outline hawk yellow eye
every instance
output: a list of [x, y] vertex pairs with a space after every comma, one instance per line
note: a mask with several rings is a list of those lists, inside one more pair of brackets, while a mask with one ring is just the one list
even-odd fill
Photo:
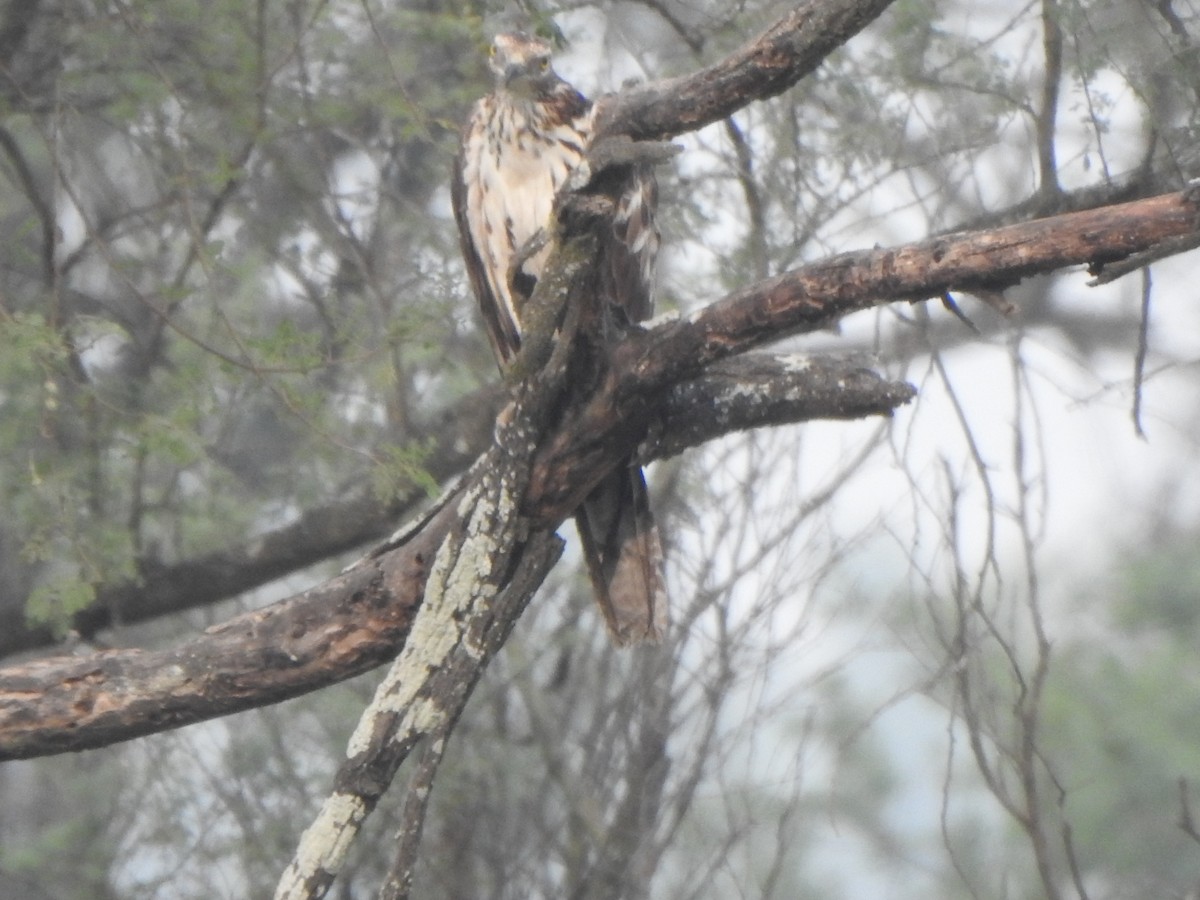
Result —
[[539, 63], [539, 69], [544, 72], [548, 70], [550, 66], [550, 63], [548, 59], [542, 59]]

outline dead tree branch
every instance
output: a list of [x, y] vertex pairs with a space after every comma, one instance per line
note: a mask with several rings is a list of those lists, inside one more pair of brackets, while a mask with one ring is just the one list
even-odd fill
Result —
[[[894, 0], [807, 0], [738, 52], [692, 75], [627, 90], [604, 99], [605, 133], [643, 140], [670, 137], [721, 119], [753, 100], [773, 97], [790, 87], [887, 8]], [[112, 624], [116, 612], [122, 622], [132, 623], [201, 606], [257, 587], [304, 564], [339, 553], [378, 537], [419, 498], [418, 493], [385, 505], [367, 493], [311, 511], [294, 523], [251, 542], [166, 567], [147, 562], [135, 581], [100, 587], [95, 603], [75, 617], [71, 627], [86, 640]], [[435, 425], [430, 435], [414, 435], [415, 442], [432, 435], [435, 448], [430, 457], [429, 472], [439, 480], [460, 473], [486, 448], [489, 435], [476, 430], [444, 440], [444, 430]], [[54, 644], [54, 637], [47, 629], [13, 628], [0, 635], [0, 657]], [[489, 391], [466, 400], [454, 421], [489, 424], [496, 410], [497, 392]]]
[[[575, 507], [571, 504], [617, 460], [633, 451], [646, 434], [672, 434], [679, 419], [667, 417], [672, 390], [693, 390], [716, 362], [785, 335], [825, 327], [844, 314], [872, 306], [986, 286], [995, 289], [1031, 275], [1080, 264], [1102, 265], [1194, 229], [1196, 206], [1183, 194], [1171, 194], [1110, 208], [1071, 214], [990, 231], [954, 235], [895, 248], [848, 253], [749, 286], [686, 318], [629, 337], [614, 348], [609, 375], [593, 399], [556, 427], [538, 452], [523, 509], [542, 527], [551, 528]], [[361, 673], [393, 657], [406, 641], [435, 551], [455, 521], [445, 509], [393, 550], [362, 562], [343, 575], [278, 604], [236, 618], [175, 649], [160, 651], [111, 651], [80, 658], [55, 658], [0, 670], [0, 759], [36, 756], [100, 746], [295, 696]], [[834, 396], [829, 403], [796, 410], [794, 421], [823, 416], [845, 418], [849, 407]], [[883, 411], [903, 401], [903, 388], [883, 382], [865, 391]], [[731, 429], [785, 421], [768, 403], [757, 414], [729, 420]], [[705, 396], [719, 395], [721, 386], [710, 382]], [[812, 376], [829, 388], [822, 373], [813, 368]], [[658, 452], [679, 452], [677, 442]], [[711, 439], [716, 429], [696, 438]]]
[[[613, 349], [605, 378], [590, 399], [560, 423], [539, 448], [522, 508], [539, 528], [553, 528], [608, 469], [650, 435], [644, 456], [672, 452], [726, 430], [823, 416], [846, 417], [857, 402], [824, 391], [829, 402], [750, 405], [705, 429], [696, 428], [696, 408], [722, 395], [718, 362], [784, 336], [825, 327], [850, 312], [885, 303], [941, 296], [945, 291], [1000, 290], [1030, 275], [1087, 263], [1093, 270], [1195, 231], [1196, 204], [1187, 194], [1170, 195], [980, 232], [945, 236], [896, 248], [848, 253], [751, 285], [684, 319], [631, 335]], [[387, 553], [371, 556], [345, 574], [288, 600], [229, 621], [177, 649], [162, 651], [113, 651], [80, 658], [59, 658], [0, 670], [0, 758], [24, 757], [95, 747], [298, 695], [359, 673], [395, 656], [409, 635], [435, 552], [457, 524], [450, 504]], [[807, 3], [741, 52], [695, 77], [711, 85], [740, 84], [741, 102], [782, 89], [814, 62], [783, 66], [780, 53], [807, 58], [803, 40], [827, 46], [805, 30], [819, 17], [837, 9], [860, 27], [887, 4]], [[680, 80], [672, 126], [646, 90], [633, 100], [617, 102], [615, 116], [641, 137], [657, 136], [727, 111], [681, 114], [694, 83]], [[865, 385], [867, 412], [885, 412], [908, 397], [902, 388], [881, 383]], [[818, 369], [796, 373], [801, 394], [806, 376], [821, 380]]]
[[851, 312], [899, 300], [917, 301], [955, 291], [998, 292], [1032, 275], [1084, 264], [1094, 273], [1111, 263], [1180, 235], [1196, 232], [1197, 200], [1186, 191], [1101, 209], [1068, 214], [987, 231], [949, 235], [889, 249], [847, 252], [751, 285], [711, 304], [690, 317], [629, 337], [613, 348], [608, 379], [539, 452], [525, 508], [553, 521], [573, 510], [604, 473], [595, 463], [631, 453], [646, 430], [653, 405], [646, 400], [670, 385], [689, 378], [714, 362], [789, 335], [825, 328]]
[[626, 135], [635, 140], [662, 140], [720, 121], [751, 102], [777, 96], [817, 68], [825, 58], [882, 14], [895, 0], [807, 0], [742, 49], [714, 64], [692, 74], [626, 90], [603, 101], [599, 114], [601, 133]]
[[506, 638], [512, 625], [561, 552], [561, 540], [545, 532], [530, 532], [517, 509], [528, 473], [526, 461], [537, 436], [520, 407], [501, 425], [495, 447], [473, 466], [469, 484], [442, 513], [452, 525], [430, 566], [422, 603], [413, 624], [412, 634], [363, 715], [349, 743], [348, 754], [317, 817], [301, 839], [297, 851], [276, 889], [276, 898], [290, 900], [323, 896], [342, 866], [346, 851], [413, 746], [420, 740], [445, 741], [484, 667]]

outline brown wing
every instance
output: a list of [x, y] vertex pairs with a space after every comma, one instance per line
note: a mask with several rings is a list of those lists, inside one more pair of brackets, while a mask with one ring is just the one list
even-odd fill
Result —
[[467, 273], [484, 320], [488, 336], [498, 361], [504, 366], [515, 356], [520, 344], [518, 328], [491, 289], [482, 255], [475, 242], [474, 235], [482, 232], [483, 224], [472, 221], [472, 211], [468, 201], [467, 172], [470, 167], [478, 171], [478, 162], [474, 156], [485, 151], [481, 133], [486, 116], [486, 99], [477, 104], [464, 130], [459, 152], [454, 163], [451, 191], [452, 205], [459, 233], [461, 249]]
[[647, 319], [653, 314], [652, 292], [655, 264], [660, 242], [656, 221], [657, 183], [651, 168], [642, 166], [633, 176], [628, 187], [619, 200], [612, 227], [612, 238], [603, 249], [606, 256], [602, 270], [606, 282], [603, 286], [603, 294], [618, 329]]
[[[575, 515], [596, 598], [613, 638], [621, 644], [661, 640], [666, 627], [667, 608], [662, 569], [662, 547], [649, 508], [646, 486], [641, 469], [626, 462], [599, 483]], [[637, 172], [619, 203], [610, 239], [601, 248], [599, 292], [605, 325], [621, 330], [651, 315], [651, 281], [659, 240], [654, 220], [657, 190], [652, 171]], [[452, 200], [466, 268], [493, 347], [503, 367], [514, 356], [520, 345], [519, 328], [492, 289], [483, 254], [475, 241], [488, 233], [483, 222], [473, 220], [477, 215], [469, 185], [479, 183], [480, 160], [475, 154], [486, 152], [482, 132], [488, 111], [488, 98], [477, 105], [463, 137], [452, 180]], [[587, 103], [572, 89], [568, 100]]]
[[[641, 468], [626, 460], [596, 486], [577, 512], [576, 521], [595, 596], [610, 632], [618, 644], [661, 641], [668, 623], [661, 543], [649, 505], [646, 484]], [[605, 322], [618, 332], [651, 316], [653, 271], [660, 240], [655, 221], [657, 186], [651, 170], [637, 172], [619, 201], [613, 223], [612, 238], [600, 249], [604, 256], [601, 267]]]

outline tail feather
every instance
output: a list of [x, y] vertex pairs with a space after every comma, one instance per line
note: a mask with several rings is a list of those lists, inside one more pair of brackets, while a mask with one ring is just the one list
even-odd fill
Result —
[[646, 484], [640, 467], [626, 465], [619, 467], [597, 485], [576, 513], [576, 522], [595, 596], [612, 637], [620, 645], [661, 641], [667, 625], [667, 603], [664, 580], [661, 542], [649, 508]]

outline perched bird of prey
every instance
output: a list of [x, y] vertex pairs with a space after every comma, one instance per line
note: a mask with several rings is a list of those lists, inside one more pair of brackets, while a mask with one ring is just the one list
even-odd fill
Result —
[[[593, 104], [552, 70], [549, 43], [522, 33], [501, 33], [492, 43], [490, 64], [496, 89], [476, 103], [464, 132], [453, 179], [453, 202], [466, 266], [501, 370], [512, 363], [521, 345], [521, 312], [547, 262], [550, 248], [534, 241], [550, 226], [555, 195], [586, 155], [593, 135]], [[621, 644], [660, 640], [667, 622], [661, 544], [649, 508], [642, 469], [627, 461], [599, 483], [574, 515], [594, 590], [612, 637]], [[611, 233], [601, 243], [596, 290], [606, 329], [620, 330], [651, 315], [650, 291], [659, 238], [654, 219], [657, 189], [651, 171], [637, 172], [619, 199]]]

